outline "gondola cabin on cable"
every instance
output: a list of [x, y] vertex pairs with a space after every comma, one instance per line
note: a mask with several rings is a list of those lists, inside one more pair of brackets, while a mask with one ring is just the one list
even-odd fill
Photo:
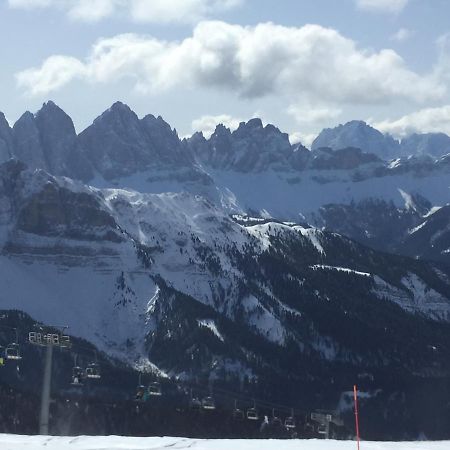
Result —
[[161, 396], [162, 394], [162, 389], [160, 383], [157, 382], [153, 382], [149, 384], [148, 391], [149, 395], [154, 396]]
[[83, 380], [85, 372], [81, 367], [77, 366], [74, 366], [72, 370], [72, 380], [71, 385], [80, 387], [83, 386]]
[[9, 360], [15, 360], [17, 361], [22, 359], [21, 355], [20, 354], [20, 349], [18, 344], [16, 343], [11, 343], [6, 347], [5, 354], [5, 358]]
[[85, 371], [86, 377], [90, 379], [100, 379], [101, 377], [101, 373], [99, 365], [96, 363], [93, 363], [89, 364]]
[[284, 424], [285, 428], [290, 429], [294, 429], [296, 427], [295, 420], [293, 416], [291, 416], [286, 418]]
[[257, 410], [254, 405], [254, 407], [251, 408], [247, 410], [247, 419], [250, 420], [256, 421], [259, 420], [259, 415]]
[[143, 402], [147, 401], [149, 397], [148, 390], [145, 386], [141, 385], [139, 385], [136, 390], [135, 401], [139, 402]]
[[205, 397], [202, 401], [202, 408], [205, 410], [214, 410], [216, 409], [215, 402], [214, 398], [211, 396], [207, 396], [209, 397]]
[[246, 413], [246, 416], [248, 420], [256, 421], [259, 420], [259, 416], [258, 411], [256, 407], [256, 403], [253, 399], [253, 407], [248, 409]]

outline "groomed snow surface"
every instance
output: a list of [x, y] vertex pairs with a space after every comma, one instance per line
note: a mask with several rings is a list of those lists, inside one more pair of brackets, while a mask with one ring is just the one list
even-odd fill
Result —
[[[107, 437], [59, 437], [4, 435], [0, 435], [0, 449], [5, 450], [34, 450], [38, 449], [55, 450], [113, 450], [117, 449], [124, 450], [148, 450], [171, 449], [216, 450], [292, 450], [296, 449], [307, 450], [356, 450], [356, 441], [295, 440], [207, 440], [167, 437], [136, 438], [111, 436]], [[450, 446], [450, 441], [443, 442], [361, 442], [361, 450], [448, 450]]]

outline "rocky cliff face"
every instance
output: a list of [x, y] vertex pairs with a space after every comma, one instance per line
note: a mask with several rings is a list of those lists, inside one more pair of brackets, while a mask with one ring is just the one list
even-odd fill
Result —
[[328, 147], [337, 150], [347, 147], [354, 147], [361, 148], [364, 152], [372, 153], [383, 159], [392, 159], [400, 156], [400, 144], [390, 136], [384, 135], [380, 132], [362, 121], [352, 121], [332, 129], [324, 129], [314, 141], [312, 145], [312, 150], [316, 150], [322, 147]]
[[29, 167], [43, 169], [57, 175], [70, 176], [84, 180], [90, 179], [93, 175], [92, 168], [81, 152], [73, 123], [70, 117], [52, 102], [48, 102], [34, 115], [27, 111], [13, 126], [13, 146], [11, 155], [27, 163]]
[[189, 147], [202, 164], [215, 169], [245, 173], [265, 171], [271, 169], [277, 171], [290, 171], [295, 167], [292, 162], [295, 158], [295, 150], [299, 150], [301, 146], [294, 147], [290, 144], [288, 135], [272, 125], [263, 126], [261, 119], [253, 119], [246, 123], [242, 122], [234, 133], [222, 125], [218, 125], [215, 131], [209, 140], [204, 139], [201, 135], [197, 134], [188, 140]]
[[12, 131], [3, 113], [0, 113], [0, 163], [7, 161], [12, 156], [13, 150], [13, 142]]
[[94, 123], [79, 135], [79, 141], [85, 156], [90, 161], [97, 172], [107, 180], [121, 178], [152, 169], [164, 170], [193, 169], [189, 156], [175, 132], [162, 118], [149, 115], [140, 120], [134, 112], [127, 106], [121, 103], [117, 102], [94, 121]]
[[401, 151], [403, 155], [430, 155], [434, 157], [440, 157], [450, 153], [450, 137], [443, 133], [426, 133], [424, 134], [413, 134], [401, 140]]
[[[292, 221], [314, 221], [321, 213], [320, 208], [327, 207], [331, 213], [321, 223], [367, 244], [386, 243], [387, 248], [396, 249], [399, 236], [389, 232], [388, 228], [375, 220], [380, 211], [376, 204], [391, 205], [380, 217], [399, 215], [392, 208], [403, 210], [406, 197], [423, 197], [433, 207], [446, 205], [450, 199], [448, 192], [449, 156], [437, 158], [426, 153], [421, 142], [434, 142], [432, 135], [422, 135], [403, 142], [411, 150], [417, 142], [416, 154], [384, 161], [384, 154], [398, 148], [395, 142], [362, 122], [351, 122], [321, 134], [310, 151], [300, 144], [291, 145], [287, 135], [272, 125], [264, 126], [259, 118], [244, 122], [233, 132], [220, 124], [208, 140], [200, 132], [181, 142], [175, 130], [160, 117], [148, 115], [141, 119], [127, 106], [118, 102], [96, 119], [93, 124], [77, 136], [71, 118], [52, 102], [47, 102], [37, 114], [25, 113], [11, 129], [2, 115], [0, 119], [0, 161], [13, 157], [26, 162], [30, 168], [40, 168], [55, 175], [61, 175], [91, 183], [99, 187], [127, 187], [144, 193], [186, 192], [203, 197], [228, 213], [243, 213]], [[337, 211], [345, 211], [344, 216], [352, 215], [352, 227], [343, 226], [334, 217]], [[412, 228], [421, 221], [416, 217], [411, 223]], [[317, 147], [329, 142], [333, 147]], [[364, 235], [377, 236], [372, 239], [363, 239]], [[352, 143], [359, 147], [340, 146]], [[354, 210], [352, 205], [365, 205]]]
[[[245, 382], [248, 388], [279, 401], [321, 403], [335, 408], [350, 379], [367, 383], [374, 392], [386, 392], [386, 399], [395, 394], [392, 378], [409, 387], [427, 380], [432, 387], [436, 378], [450, 374], [450, 272], [447, 265], [419, 259], [436, 243], [444, 256], [448, 242], [446, 207], [439, 213], [436, 206], [448, 198], [449, 158], [402, 158], [386, 163], [380, 157], [357, 148], [308, 150], [300, 145], [290, 146], [286, 135], [256, 119], [242, 125], [233, 133], [220, 125], [209, 141], [198, 133], [183, 143], [166, 122], [151, 115], [140, 119], [124, 104], [116, 104], [75, 139], [72, 125], [62, 112], [51, 104], [35, 115], [25, 114], [11, 130], [3, 124], [3, 142], [13, 142], [12, 154], [31, 161], [31, 168], [16, 159], [0, 164], [0, 309], [27, 311], [37, 322], [69, 324], [71, 333], [92, 342], [100, 350], [153, 372], [185, 379], [219, 380], [235, 387]], [[335, 231], [341, 231], [373, 246], [407, 243], [411, 258], [374, 250]], [[103, 189], [38, 169], [42, 166], [64, 175], [79, 173]], [[320, 225], [332, 230], [317, 229], [304, 223], [324, 204]], [[141, 191], [126, 188], [134, 177], [140, 182]], [[75, 172], [74, 163], [87, 164]], [[414, 242], [404, 238], [408, 229]]]
[[[225, 371], [227, 358], [239, 368], [249, 367], [250, 361], [233, 336], [234, 332], [252, 336], [264, 346], [271, 345], [283, 352], [291, 342], [314, 353], [317, 358], [350, 363], [355, 354], [371, 359], [346, 338], [340, 326], [334, 329], [320, 311], [333, 311], [344, 321], [353, 301], [362, 301], [366, 308], [377, 308], [381, 314], [394, 314], [406, 321], [415, 321], [410, 312], [419, 313], [430, 319], [450, 320], [450, 275], [445, 267], [376, 252], [339, 235], [300, 225], [240, 216], [232, 217], [201, 197], [189, 194], [143, 194], [121, 190], [97, 190], [66, 179], [27, 169], [22, 163], [11, 161], [0, 167], [0, 259], [3, 290], [0, 299], [3, 308], [22, 309], [39, 320], [69, 323], [73, 333], [92, 341], [101, 348], [124, 359], [148, 357], [166, 371], [184, 372], [188, 363], [187, 353], [175, 362], [163, 349], [190, 339], [192, 330], [206, 328], [212, 343], [207, 345], [225, 344], [222, 350], [215, 350], [206, 359], [212, 364], [220, 351], [220, 365]], [[362, 308], [357, 319], [361, 325], [372, 319]]]

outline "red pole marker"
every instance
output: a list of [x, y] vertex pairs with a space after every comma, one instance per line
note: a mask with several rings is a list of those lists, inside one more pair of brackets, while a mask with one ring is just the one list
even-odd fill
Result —
[[357, 449], [360, 450], [360, 441], [359, 422], [358, 404], [358, 400], [357, 387], [358, 386], [354, 385], [354, 395], [355, 415], [356, 432], [357, 438]]

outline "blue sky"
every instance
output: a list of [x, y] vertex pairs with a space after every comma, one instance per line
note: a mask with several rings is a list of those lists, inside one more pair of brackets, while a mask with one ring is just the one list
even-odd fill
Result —
[[162, 116], [184, 136], [196, 130], [210, 132], [219, 120], [234, 128], [239, 121], [256, 116], [275, 124], [298, 140], [308, 143], [321, 128], [354, 119], [363, 119], [399, 137], [415, 132], [439, 131], [450, 132], [450, 2], [445, 0], [0, 0], [1, 69], [0, 74], [0, 109], [12, 123], [26, 110], [36, 111], [45, 100], [52, 99], [71, 115], [79, 131], [116, 100], [126, 102], [140, 115], [151, 113]]

